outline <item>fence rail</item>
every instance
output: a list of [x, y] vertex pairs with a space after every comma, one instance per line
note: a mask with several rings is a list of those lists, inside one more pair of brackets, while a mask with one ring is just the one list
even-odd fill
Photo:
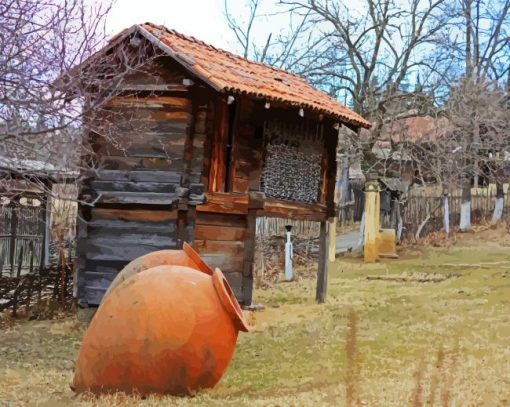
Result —
[[285, 225], [292, 225], [292, 234], [303, 238], [314, 239], [319, 238], [320, 228], [320, 223], [311, 221], [301, 220], [294, 220], [270, 217], [258, 217], [256, 220], [256, 235], [260, 237], [285, 236], [286, 234]]
[[57, 303], [61, 306], [64, 306], [72, 301], [72, 270], [69, 264], [64, 266], [55, 266], [36, 270], [26, 274], [13, 277], [8, 276], [0, 277], [0, 312], [7, 310], [11, 311], [13, 316], [17, 316], [18, 312], [23, 311], [27, 316], [36, 309], [41, 309], [41, 305], [49, 300]]
[[352, 183], [349, 185], [350, 193], [350, 200], [344, 203], [339, 205], [338, 210], [337, 226], [341, 229], [346, 228], [353, 225], [361, 220], [364, 209], [364, 198], [363, 185], [359, 183]]
[[31, 265], [39, 266], [44, 251], [45, 217], [45, 209], [41, 206], [3, 205], [0, 208], [0, 275], [7, 274], [13, 277], [16, 271], [20, 266], [23, 273], [29, 272]]
[[[435, 188], [428, 191], [424, 188], [410, 191], [407, 198], [402, 203], [402, 210], [401, 215], [403, 220], [404, 232], [404, 238], [414, 238], [421, 223], [429, 216], [428, 220], [419, 236], [424, 236], [431, 232], [444, 229], [444, 196]], [[471, 199], [471, 223], [478, 224], [491, 221], [496, 203], [496, 192], [494, 188], [480, 188], [472, 190]], [[459, 225], [460, 219], [460, 210], [462, 199], [460, 190], [455, 190], [448, 196], [449, 212], [449, 223], [451, 227]], [[503, 210], [503, 217], [507, 216], [510, 212], [510, 195], [507, 191], [503, 196], [504, 201]], [[386, 224], [385, 227], [391, 226]]]

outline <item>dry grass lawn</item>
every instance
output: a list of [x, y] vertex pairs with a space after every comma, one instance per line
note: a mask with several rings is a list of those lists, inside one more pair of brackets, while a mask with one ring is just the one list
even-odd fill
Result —
[[510, 406], [510, 238], [504, 232], [491, 231], [475, 235], [465, 235], [450, 249], [432, 248], [407, 253], [400, 259], [365, 266], [359, 259], [338, 259], [330, 270], [328, 303], [319, 306], [314, 303], [314, 280], [303, 280], [293, 283], [281, 283], [268, 290], [256, 290], [255, 300], [266, 305], [265, 311], [255, 313], [257, 328], [255, 333], [241, 334], [233, 360], [225, 376], [215, 389], [190, 398], [152, 397], [144, 400], [116, 395], [97, 399], [85, 396], [76, 397], [69, 389], [75, 359], [83, 329], [74, 318], [45, 322], [23, 322], [0, 332], [0, 400], [9, 405], [133, 405], [222, 406], [331, 406], [356, 405], [379, 406]]

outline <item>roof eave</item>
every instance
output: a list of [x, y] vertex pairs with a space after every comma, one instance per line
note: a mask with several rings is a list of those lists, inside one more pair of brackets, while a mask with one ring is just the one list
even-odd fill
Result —
[[360, 116], [361, 120], [350, 119], [341, 114], [324, 109], [318, 108], [307, 103], [300, 103], [286, 100], [283, 98], [277, 98], [273, 96], [269, 96], [262, 93], [256, 93], [238, 90], [227, 86], [223, 90], [239, 95], [245, 95], [257, 99], [264, 99], [270, 102], [277, 102], [290, 107], [297, 107], [306, 109], [310, 109], [333, 119], [355, 131], [359, 128], [371, 129], [372, 124], [365, 120]]
[[187, 70], [194, 75], [206, 83], [210, 86], [215, 90], [219, 92], [223, 92], [225, 87], [209, 76], [207, 76], [195, 67], [183, 59], [160, 39], [140, 25], [137, 25], [138, 32], [154, 45], [170, 56]]

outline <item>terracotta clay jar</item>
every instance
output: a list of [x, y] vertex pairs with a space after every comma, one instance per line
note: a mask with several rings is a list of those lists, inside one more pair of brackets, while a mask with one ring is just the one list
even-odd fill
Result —
[[130, 277], [140, 272], [156, 266], [165, 265], [180, 265], [190, 267], [204, 272], [211, 275], [213, 274], [213, 270], [204, 262], [200, 256], [189, 244], [185, 242], [182, 250], [162, 250], [149, 253], [135, 259], [126, 265], [116, 276], [108, 288], [101, 301], [101, 304], [112, 290], [117, 286]]
[[113, 289], [98, 309], [85, 333], [77, 360], [74, 380], [71, 388], [77, 392], [90, 391], [96, 394], [120, 391], [130, 394], [163, 393], [177, 395], [191, 394], [201, 389], [211, 388], [220, 380], [232, 357], [239, 331], [248, 331], [248, 326], [241, 309], [227, 281], [220, 270], [216, 269], [210, 274], [190, 267], [178, 265], [161, 265], [135, 274]]

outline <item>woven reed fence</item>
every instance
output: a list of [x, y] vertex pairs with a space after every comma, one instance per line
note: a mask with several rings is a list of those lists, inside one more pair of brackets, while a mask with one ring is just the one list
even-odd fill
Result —
[[294, 220], [269, 217], [258, 217], [256, 221], [256, 235], [260, 237], [268, 237], [277, 236], [286, 237], [286, 232], [285, 225], [292, 225], [292, 235], [309, 239], [316, 239], [319, 237], [320, 229], [320, 223], [311, 221], [301, 220]]
[[[414, 238], [418, 229], [423, 221], [429, 216], [428, 220], [420, 233], [422, 237], [432, 232], [439, 231], [444, 228], [443, 222], [444, 214], [444, 196], [438, 188], [430, 187], [432, 188], [418, 188], [410, 191], [407, 197], [402, 201], [402, 216], [404, 228], [403, 239], [410, 239]], [[495, 186], [491, 186], [487, 188], [473, 188], [471, 192], [471, 223], [476, 224], [482, 224], [491, 222], [496, 202], [496, 193]], [[460, 212], [462, 191], [459, 189], [451, 192], [448, 197], [449, 209], [449, 222], [452, 229], [459, 225], [460, 219]], [[507, 185], [504, 189], [504, 197], [503, 218], [507, 217], [510, 213], [510, 196]], [[383, 219], [383, 227], [394, 227], [388, 223], [388, 219]]]
[[44, 313], [46, 318], [49, 311], [51, 315], [57, 309], [67, 309], [72, 305], [73, 299], [73, 284], [72, 269], [70, 265], [55, 266], [33, 270], [27, 274], [22, 275], [19, 271], [15, 277], [7, 276], [0, 277], [0, 312], [10, 311], [11, 315], [15, 318], [21, 312], [26, 316], [33, 316], [37, 317]]

